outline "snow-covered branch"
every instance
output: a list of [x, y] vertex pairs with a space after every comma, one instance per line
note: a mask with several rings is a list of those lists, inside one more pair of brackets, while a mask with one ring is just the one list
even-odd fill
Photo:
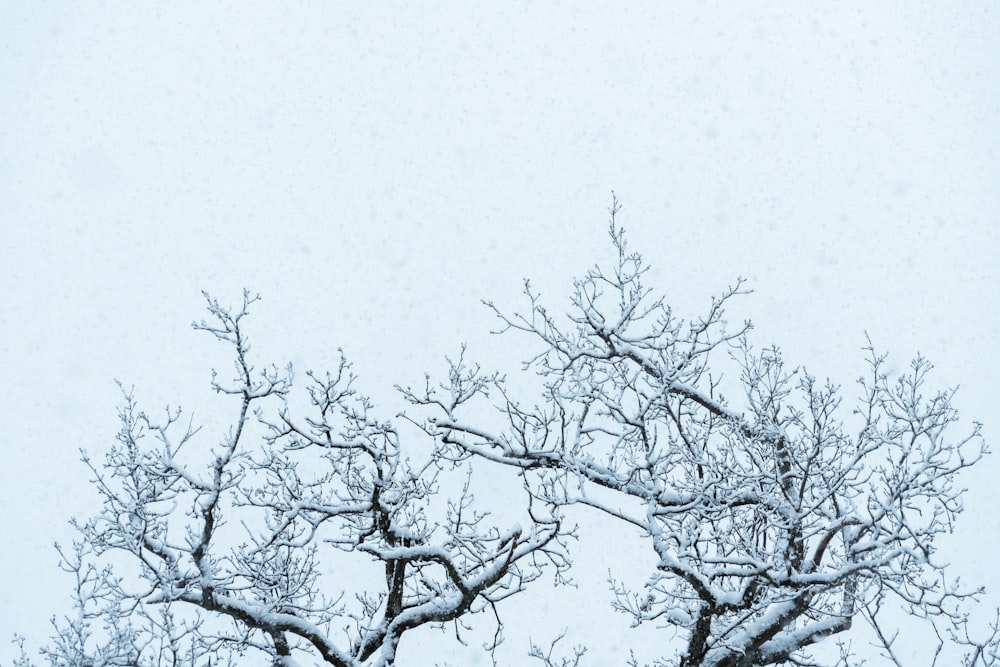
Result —
[[[239, 662], [246, 653], [259, 653], [274, 664], [323, 663], [338, 667], [393, 666], [402, 635], [418, 627], [450, 621], [488, 609], [494, 614], [502, 600], [521, 591], [549, 565], [556, 572], [566, 569], [559, 518], [549, 513], [526, 514], [527, 528], [493, 526], [466, 483], [455, 496], [453, 473], [465, 469], [418, 429], [404, 437], [393, 424], [377, 416], [370, 400], [358, 392], [347, 360], [327, 375], [308, 373], [305, 397], [293, 394], [291, 369], [257, 368], [244, 327], [254, 298], [245, 292], [241, 309], [233, 312], [206, 295], [210, 319], [193, 325], [225, 344], [234, 356], [235, 375], [225, 382], [213, 373], [212, 388], [232, 403], [232, 420], [215, 441], [174, 409], [158, 420], [139, 410], [132, 391], [125, 392], [117, 441], [100, 466], [84, 455], [105, 505], [98, 515], [79, 525], [81, 536], [73, 551], [62, 552], [66, 569], [78, 576], [78, 616], [59, 623], [47, 654], [55, 665], [153, 665]], [[423, 446], [406, 443], [415, 436]]]
[[[850, 629], [874, 600], [888, 594], [930, 616], [954, 623], [962, 618], [953, 605], [971, 592], [940, 584], [935, 540], [951, 527], [963, 504], [956, 474], [979, 461], [986, 450], [977, 426], [956, 438], [952, 391], [931, 391], [930, 364], [918, 357], [903, 375], [889, 376], [882, 357], [869, 346], [868, 373], [859, 383], [861, 401], [853, 411], [843, 409], [846, 393], [799, 370], [788, 370], [777, 347], [756, 350], [748, 340], [749, 324], [728, 330], [725, 307], [743, 291], [742, 280], [713, 299], [703, 317], [683, 321], [643, 282], [648, 269], [638, 253], [630, 251], [612, 210], [611, 235], [617, 255], [609, 268], [594, 267], [576, 281], [566, 317], [559, 317], [526, 282], [526, 310], [510, 314], [489, 303], [503, 325], [498, 333], [526, 333], [538, 344], [524, 368], [546, 379], [542, 399], [516, 400], [502, 375], [485, 375], [462, 359], [450, 365], [447, 382], [406, 396], [429, 413], [422, 426], [450, 449], [452, 458], [469, 457], [515, 469], [538, 499], [559, 505], [579, 504], [629, 523], [645, 536], [660, 563], [639, 595], [615, 584], [616, 606], [639, 622], [656, 621], [680, 630], [688, 640], [678, 657], [680, 665], [726, 667], [786, 664], [801, 659], [810, 646]], [[482, 426], [480, 415], [489, 407], [501, 416], [503, 425]], [[435, 399], [438, 393], [462, 399], [446, 403]]]

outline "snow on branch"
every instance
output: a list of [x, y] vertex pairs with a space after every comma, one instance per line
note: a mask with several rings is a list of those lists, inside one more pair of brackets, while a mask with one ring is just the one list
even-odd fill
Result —
[[[515, 469], [537, 500], [557, 505], [581, 505], [619, 519], [639, 529], [660, 563], [640, 594], [615, 584], [616, 607], [640, 623], [656, 621], [678, 630], [686, 641], [672, 665], [725, 667], [802, 663], [810, 646], [846, 631], [887, 595], [925, 616], [954, 625], [962, 623], [961, 603], [977, 592], [942, 584], [935, 548], [962, 510], [962, 490], [955, 477], [987, 453], [978, 425], [958, 435], [953, 390], [932, 390], [931, 365], [919, 356], [901, 376], [889, 375], [884, 358], [868, 343], [867, 369], [854, 404], [848, 393], [799, 369], [787, 369], [777, 347], [755, 349], [749, 338], [749, 322], [730, 330], [725, 315], [728, 304], [746, 291], [741, 280], [712, 299], [702, 317], [683, 320], [644, 281], [649, 269], [616, 222], [616, 200], [609, 233], [615, 252], [609, 267], [595, 266], [574, 282], [566, 314], [549, 305], [525, 282], [525, 309], [511, 313], [489, 302], [504, 335], [525, 334], [534, 343], [523, 369], [545, 379], [542, 397], [517, 400], [503, 376], [485, 374], [462, 358], [448, 366], [448, 381], [405, 396], [427, 412], [422, 426], [450, 449], [452, 459], [470, 458]], [[479, 425], [486, 409], [502, 416], [503, 427]], [[550, 665], [554, 660], [539, 650], [534, 655]]]
[[209, 318], [192, 325], [223, 343], [233, 356], [234, 376], [225, 382], [213, 371], [212, 388], [232, 402], [231, 424], [215, 441], [174, 409], [159, 421], [140, 411], [132, 390], [125, 392], [117, 441], [100, 465], [84, 455], [104, 502], [102, 512], [79, 525], [80, 539], [71, 551], [63, 550], [64, 567], [77, 576], [77, 615], [58, 624], [46, 654], [54, 665], [123, 665], [238, 664], [246, 653], [262, 655], [276, 664], [321, 662], [339, 667], [393, 665], [403, 633], [428, 624], [439, 624], [489, 609], [522, 590], [546, 568], [566, 569], [559, 518], [547, 513], [532, 515], [527, 529], [492, 526], [466, 483], [457, 497], [441, 495], [456, 482], [442, 478], [457, 467], [441, 447], [408, 444], [392, 423], [377, 416], [370, 400], [358, 392], [349, 364], [342, 356], [337, 369], [324, 375], [307, 373], [305, 402], [293, 397], [291, 367], [258, 366], [245, 328], [250, 309], [259, 298], [245, 291], [240, 309], [231, 311], [206, 293]]

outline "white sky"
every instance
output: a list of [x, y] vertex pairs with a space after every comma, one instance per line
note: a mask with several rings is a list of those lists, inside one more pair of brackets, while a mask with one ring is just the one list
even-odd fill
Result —
[[[612, 188], [624, 202], [621, 220], [656, 271], [653, 279], [689, 314], [742, 274], [756, 291], [733, 317], [755, 319], [757, 342], [781, 344], [791, 362], [849, 384], [861, 371], [865, 330], [901, 364], [919, 349], [937, 363], [940, 382], [963, 385], [957, 402], [965, 417], [985, 421], [987, 437], [997, 435], [1000, 207], [1000, 7], [995, 2], [754, 3], [638, 3], [629, 9], [590, 4], [396, 4], [375, 9], [325, 3], [254, 3], [0, 2], [0, 368], [6, 380], [0, 393], [1, 630], [42, 638], [72, 583], [58, 574], [53, 540], [69, 541], [68, 516], [89, 514], [96, 502], [76, 449], [103, 452], [116, 432], [117, 378], [134, 385], [149, 408], [168, 402], [197, 408], [221, 351], [188, 329], [201, 314], [201, 288], [235, 301], [244, 285], [263, 293], [251, 324], [260, 355], [318, 369], [332, 364], [338, 345], [354, 360], [366, 390], [391, 405], [391, 384], [417, 382], [466, 340], [472, 355], [489, 360], [521, 358], [515, 342], [486, 336], [492, 322], [479, 299], [517, 305], [522, 278], [531, 276], [554, 302], [568, 295], [570, 278], [606, 256], [605, 226]], [[1000, 464], [995, 458], [966, 480], [972, 488], [966, 525], [949, 547], [970, 579], [1000, 589], [987, 545], [1000, 546], [993, 488]], [[592, 592], [595, 608], [608, 598], [602, 581]], [[0, 636], [0, 664], [8, 664], [12, 650]]]

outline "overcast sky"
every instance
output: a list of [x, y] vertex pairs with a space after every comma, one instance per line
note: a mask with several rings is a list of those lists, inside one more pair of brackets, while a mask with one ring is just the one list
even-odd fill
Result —
[[[369, 392], [390, 405], [392, 383], [413, 383], [466, 340], [472, 354], [503, 361], [524, 356], [516, 347], [499, 351], [482, 298], [516, 305], [522, 279], [531, 276], [555, 304], [569, 293], [571, 278], [607, 255], [606, 219], [613, 189], [624, 204], [620, 220], [655, 269], [651, 280], [691, 316], [739, 275], [754, 289], [732, 316], [756, 321], [755, 341], [781, 344], [791, 363], [848, 384], [863, 370], [864, 332], [900, 365], [919, 350], [936, 362], [940, 383], [963, 385], [956, 404], [996, 442], [1000, 385], [998, 289], [1000, 272], [1000, 6], [993, 2], [753, 3], [650, 2], [609, 9], [610, 3], [496, 3], [394, 4], [268, 3], [0, 2], [0, 429], [0, 572], [0, 630], [42, 638], [50, 615], [64, 610], [71, 580], [58, 575], [53, 540], [69, 541], [68, 517], [90, 513], [96, 501], [76, 451], [103, 452], [116, 434], [117, 378], [130, 385], [150, 407], [168, 402], [196, 408], [222, 353], [189, 329], [202, 310], [201, 289], [235, 302], [244, 286], [262, 293], [252, 323], [258, 354], [305, 368], [328, 367], [343, 346]], [[1000, 461], [994, 457], [972, 476], [965, 527], [949, 545], [968, 578], [999, 589], [989, 545], [1000, 546], [995, 491]], [[0, 636], [0, 664], [8, 665], [11, 648]], [[595, 606], [608, 601], [603, 583], [592, 593]]]

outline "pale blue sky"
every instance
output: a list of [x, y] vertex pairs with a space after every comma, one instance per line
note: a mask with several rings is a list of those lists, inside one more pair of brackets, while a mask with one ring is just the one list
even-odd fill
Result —
[[[70, 539], [66, 518], [89, 512], [94, 502], [76, 449], [100, 452], [115, 435], [116, 377], [137, 387], [142, 400], [197, 407], [218, 355], [187, 326], [201, 315], [201, 288], [234, 300], [244, 285], [262, 293], [253, 329], [261, 355], [316, 369], [333, 363], [338, 345], [354, 360], [367, 391], [391, 405], [391, 384], [415, 382], [467, 340], [472, 354], [499, 364], [522, 356], [516, 348], [499, 353], [481, 298], [516, 304], [522, 278], [531, 276], [553, 300], [568, 294], [570, 279], [606, 255], [605, 222], [612, 188], [625, 204], [620, 219], [654, 268], [653, 279], [688, 314], [741, 274], [756, 291], [733, 317], [755, 319], [757, 341], [780, 343], [791, 361], [849, 384], [861, 370], [865, 331], [900, 364], [919, 349], [937, 363], [941, 383], [962, 383], [958, 404], [964, 416], [984, 421], [991, 441], [997, 433], [1000, 205], [1000, 5], [984, 2], [861, 3], [643, 3], [612, 9], [610, 3], [388, 4], [376, 9], [326, 3], [0, 3], [0, 364], [6, 380], [0, 403], [0, 504], [5, 510], [0, 628], [40, 637], [72, 582], [58, 575], [52, 541]], [[1000, 461], [993, 459], [970, 477], [969, 517], [952, 546], [968, 577], [1000, 589], [984, 540], [1000, 545], [993, 489]], [[599, 577], [593, 605], [603, 605], [608, 593]], [[0, 664], [8, 664], [11, 649], [0, 636]]]

